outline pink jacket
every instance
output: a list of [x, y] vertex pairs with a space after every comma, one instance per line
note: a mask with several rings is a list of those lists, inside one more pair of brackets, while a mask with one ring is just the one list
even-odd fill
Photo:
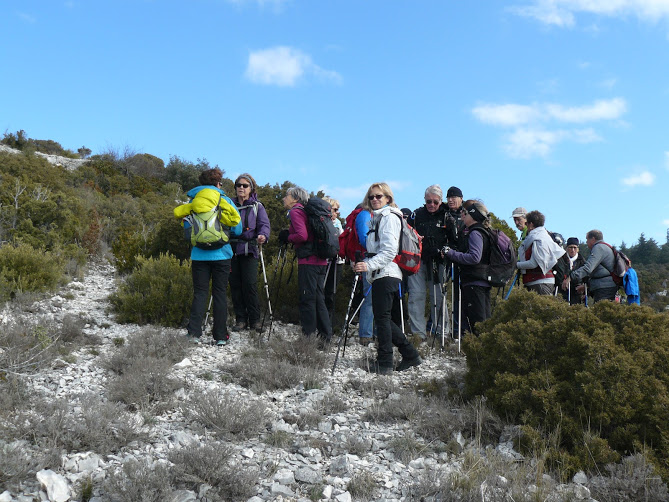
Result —
[[[306, 213], [302, 204], [296, 203], [290, 211], [289, 214], [290, 223], [288, 240], [298, 249], [307, 242], [313, 240], [311, 228], [309, 227]], [[314, 255], [304, 258], [298, 258], [298, 265], [327, 265], [327, 260]]]

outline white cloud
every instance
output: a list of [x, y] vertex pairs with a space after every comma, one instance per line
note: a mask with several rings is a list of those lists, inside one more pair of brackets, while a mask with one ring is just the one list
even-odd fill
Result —
[[337, 83], [341, 83], [341, 77], [337, 72], [326, 70], [314, 64], [310, 56], [297, 49], [284, 46], [279, 46], [267, 49], [255, 51], [249, 54], [248, 64], [245, 75], [253, 83], [291, 87], [296, 85], [298, 81], [307, 75], [313, 75], [320, 79]]
[[575, 23], [575, 16], [581, 13], [612, 17], [620, 17], [634, 16], [644, 21], [655, 22], [663, 18], [669, 18], [669, 1], [665, 0], [532, 0], [527, 4], [510, 7], [510, 11], [522, 16], [533, 18], [542, 23], [562, 27], [572, 27]]
[[629, 187], [632, 187], [640, 185], [643, 186], [652, 186], [655, 182], [655, 175], [648, 171], [644, 171], [639, 173], [622, 179], [621, 183]]
[[[561, 127], [568, 124], [582, 124], [594, 122], [617, 120], [627, 111], [627, 104], [621, 97], [608, 100], [598, 100], [588, 105], [570, 107], [553, 103], [537, 103], [526, 105], [510, 103], [502, 104], [486, 104], [473, 107], [472, 113], [476, 119], [485, 124], [514, 129], [509, 134], [505, 135], [503, 148], [512, 157], [519, 158], [544, 157], [551, 153], [556, 145], [562, 142], [590, 143], [601, 141], [602, 137], [593, 128], [573, 129]], [[558, 127], [552, 130], [546, 125], [558, 123]]]

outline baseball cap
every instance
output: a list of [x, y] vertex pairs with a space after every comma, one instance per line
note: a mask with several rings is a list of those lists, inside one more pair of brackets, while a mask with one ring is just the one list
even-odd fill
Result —
[[528, 211], [524, 208], [522, 207], [518, 207], [514, 209], [512, 213], [512, 218], [519, 217], [524, 217], [526, 216]]

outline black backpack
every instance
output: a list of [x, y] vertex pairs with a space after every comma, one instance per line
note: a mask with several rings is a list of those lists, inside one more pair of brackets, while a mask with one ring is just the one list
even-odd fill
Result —
[[515, 272], [517, 261], [517, 251], [510, 238], [503, 232], [497, 229], [487, 230], [487, 232], [490, 237], [490, 255], [487, 274], [487, 281], [494, 287], [504, 287], [513, 276]]
[[333, 259], [337, 257], [339, 252], [339, 240], [338, 235], [331, 218], [331, 205], [317, 197], [311, 197], [303, 208], [307, 216], [308, 224], [312, 231], [313, 237], [313, 241], [307, 242], [295, 252], [299, 258], [305, 258], [309, 256], [314, 255], [324, 259]]

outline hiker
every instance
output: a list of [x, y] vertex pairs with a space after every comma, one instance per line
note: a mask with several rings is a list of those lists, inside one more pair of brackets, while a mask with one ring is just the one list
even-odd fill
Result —
[[[198, 344], [202, 335], [202, 321], [206, 312], [210, 279], [212, 284], [213, 324], [213, 337], [216, 345], [220, 347], [225, 346], [230, 338], [227, 328], [227, 286], [233, 252], [227, 236], [221, 246], [215, 249], [203, 249], [194, 244], [191, 253], [191, 264], [194, 293], [187, 330], [188, 339]], [[242, 233], [241, 218], [231, 199], [227, 197], [221, 188], [222, 171], [217, 167], [201, 172], [199, 176], [200, 185], [186, 192], [191, 201], [174, 209], [174, 215], [182, 219], [194, 213], [206, 213], [220, 205], [219, 222], [229, 228], [229, 235], [238, 236]]]
[[637, 273], [632, 267], [630, 262], [629, 267], [623, 278], [623, 285], [625, 293], [627, 297], [627, 301], [628, 305], [636, 304], [640, 306], [640, 292]]
[[[460, 251], [461, 245], [460, 239], [463, 239], [463, 232], [466, 227], [462, 220], [461, 213], [463, 198], [462, 190], [455, 186], [451, 186], [447, 191], [447, 246]], [[451, 277], [453, 286], [452, 291], [453, 336], [455, 337], [459, 330], [459, 308], [460, 290], [459, 286], [460, 282], [459, 269], [457, 265], [453, 265]]]
[[[594, 229], [586, 233], [586, 243], [591, 252], [584, 265], [576, 270], [572, 270], [564, 282], [565, 287], [569, 286], [570, 281], [581, 282], [586, 278], [590, 278], [589, 289], [590, 293], [593, 297], [594, 304], [602, 300], [607, 300], [614, 301], [619, 288], [615, 283], [610, 272], [614, 266], [614, 252], [603, 240], [603, 235], [601, 231]], [[583, 290], [583, 285], [577, 287], [579, 291]]]
[[534, 210], [525, 215], [527, 235], [520, 245], [518, 252], [519, 260], [517, 266], [521, 273], [524, 287], [541, 295], [555, 295], [555, 276], [552, 269], [566, 252], [553, 239], [544, 226], [545, 217], [541, 212]]
[[[570, 270], [574, 270], [584, 266], [585, 260], [579, 253], [579, 239], [575, 237], [569, 237], [567, 240], [567, 252], [570, 262]], [[561, 288], [561, 293], [564, 299], [572, 305], [580, 304], [584, 303], [584, 295], [576, 289], [577, 284], [572, 282], [568, 288]]]
[[366, 273], [366, 278], [372, 286], [371, 293], [374, 319], [377, 327], [377, 359], [369, 367], [370, 372], [386, 375], [393, 372], [393, 345], [397, 346], [403, 358], [396, 369], [402, 371], [421, 364], [422, 360], [414, 347], [406, 338], [401, 327], [400, 295], [399, 291], [402, 278], [402, 271], [394, 261], [398, 253], [400, 236], [402, 229], [402, 213], [397, 209], [392, 191], [387, 183], [373, 183], [368, 190], [362, 206], [373, 215], [368, 226], [371, 230], [366, 241], [367, 255], [364, 260], [356, 263], [354, 269], [356, 273]]
[[[330, 322], [332, 325], [335, 305], [336, 290], [341, 282], [344, 259], [337, 257], [328, 263], [328, 269], [324, 293], [326, 306], [329, 314]], [[342, 224], [339, 218], [340, 214], [340, 204], [338, 200], [328, 197], [324, 197], [323, 200], [331, 205], [331, 217], [338, 236], [343, 232]]]
[[528, 212], [524, 207], [518, 207], [513, 210], [512, 214], [512, 218], [516, 227], [521, 233], [520, 240], [524, 240], [528, 232], [526, 224], [526, 216]]
[[[409, 312], [410, 329], [413, 334], [419, 336], [422, 340], [426, 340], [426, 321], [425, 312], [426, 290], [428, 290], [432, 305], [442, 306], [442, 285], [445, 280], [445, 273], [444, 260], [440, 253], [441, 248], [447, 244], [447, 206], [442, 203], [443, 193], [439, 185], [433, 184], [426, 189], [424, 195], [425, 205], [415, 210], [408, 222], [423, 238], [421, 264], [419, 271], [408, 278]], [[440, 320], [438, 315], [433, 321], [432, 328], [438, 333]], [[434, 308], [430, 308], [434, 317]]]
[[[323, 348], [330, 342], [332, 335], [332, 329], [327, 308], [325, 303], [324, 288], [327, 271], [327, 259], [321, 258], [312, 253], [304, 257], [298, 257], [298, 278], [300, 319], [303, 334], [308, 337], [317, 334], [320, 338], [319, 346]], [[280, 232], [279, 239], [282, 244], [293, 243], [297, 255], [300, 248], [313, 242], [313, 232], [309, 224], [304, 207], [309, 199], [307, 191], [303, 188], [295, 186], [288, 189], [283, 200], [284, 207], [289, 210], [290, 228]]]
[[462, 205], [461, 216], [466, 228], [463, 233], [464, 237], [461, 241], [462, 252], [445, 246], [444, 251], [446, 257], [454, 263], [458, 264], [460, 271], [462, 314], [462, 329], [476, 335], [475, 324], [491, 317], [491, 310], [490, 295], [491, 287], [486, 279], [490, 255], [491, 240], [488, 232], [491, 228], [488, 210], [482, 202], [469, 199]]
[[[366, 274], [362, 274], [362, 289], [359, 297], [362, 302], [359, 314], [358, 334], [359, 336], [358, 341], [360, 345], [367, 346], [373, 341], [374, 335], [374, 319], [371, 290], [371, 284], [367, 279]], [[362, 209], [356, 217], [355, 224], [359, 243], [366, 251], [367, 247], [367, 234], [370, 227], [369, 225], [372, 215], [370, 210], [366, 209], [363, 200]]]
[[270, 231], [270, 223], [265, 207], [257, 200], [256, 183], [251, 174], [245, 173], [238, 176], [235, 182], [236, 196], [233, 201], [241, 216], [242, 234], [230, 240], [234, 254], [231, 262], [230, 283], [232, 300], [236, 317], [235, 331], [249, 328], [257, 331], [261, 328], [260, 311], [257, 289], [258, 267], [259, 256], [258, 247], [264, 244], [269, 239]]

